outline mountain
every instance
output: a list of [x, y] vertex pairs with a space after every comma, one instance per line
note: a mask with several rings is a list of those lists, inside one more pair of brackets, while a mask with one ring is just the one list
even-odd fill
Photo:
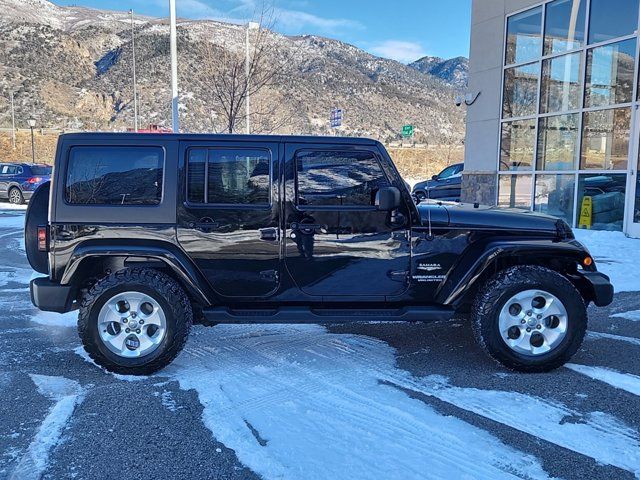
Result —
[[411, 67], [423, 73], [432, 75], [441, 79], [445, 82], [457, 88], [464, 88], [467, 86], [468, 74], [468, 66], [469, 60], [465, 57], [457, 57], [450, 59], [444, 59], [437, 57], [426, 56], [408, 65]]
[[[27, 117], [34, 113], [40, 128], [123, 130], [133, 125], [132, 50], [129, 14], [81, 7], [59, 7], [45, 0], [0, 0], [0, 127], [10, 126], [10, 112], [5, 99], [14, 92], [17, 126], [24, 128]], [[434, 74], [387, 59], [377, 57], [346, 43], [318, 36], [286, 36], [269, 31], [272, 49], [267, 60], [287, 66], [287, 74], [280, 82], [259, 92], [250, 99], [255, 116], [252, 124], [256, 133], [331, 134], [329, 112], [336, 105], [344, 110], [342, 135], [361, 135], [387, 140], [398, 139], [403, 124], [415, 125], [416, 140], [436, 144], [461, 141], [464, 130], [463, 110], [454, 106], [455, 87]], [[224, 131], [221, 107], [212, 94], [211, 82], [204, 67], [210, 59], [205, 53], [215, 51], [217, 56], [244, 54], [245, 31], [242, 26], [214, 21], [180, 20], [178, 26], [179, 81], [181, 129], [195, 132]], [[134, 19], [140, 124], [170, 125], [171, 107], [168, 20], [136, 15]]]

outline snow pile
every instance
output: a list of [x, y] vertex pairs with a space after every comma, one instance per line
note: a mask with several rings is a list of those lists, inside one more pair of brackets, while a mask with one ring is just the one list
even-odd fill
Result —
[[587, 247], [595, 259], [598, 269], [610, 277], [616, 292], [631, 291], [640, 291], [640, 277], [635, 266], [640, 265], [640, 240], [626, 237], [623, 233], [619, 232], [584, 230], [575, 229], [574, 232], [577, 239]]

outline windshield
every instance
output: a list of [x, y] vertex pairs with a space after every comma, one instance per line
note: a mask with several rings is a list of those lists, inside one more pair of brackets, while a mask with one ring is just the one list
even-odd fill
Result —
[[31, 166], [30, 168], [33, 175], [50, 175], [52, 171], [52, 167], [50, 166], [38, 165], [34, 166]]
[[438, 173], [438, 178], [443, 179], [449, 178], [450, 177], [455, 174], [457, 170], [457, 166], [453, 165], [446, 168], [439, 174]]

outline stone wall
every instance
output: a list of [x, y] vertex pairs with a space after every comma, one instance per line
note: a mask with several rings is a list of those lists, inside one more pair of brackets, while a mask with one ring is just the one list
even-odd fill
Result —
[[462, 185], [461, 201], [469, 203], [478, 203], [486, 205], [495, 205], [497, 197], [497, 179], [495, 173], [463, 172]]

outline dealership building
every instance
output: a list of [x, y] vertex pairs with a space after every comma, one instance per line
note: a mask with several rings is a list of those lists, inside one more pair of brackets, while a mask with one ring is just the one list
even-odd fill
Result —
[[640, 107], [638, 30], [640, 19], [639, 0], [473, 0], [468, 95], [465, 170], [463, 178], [463, 200], [530, 209], [562, 218], [575, 227], [622, 231], [640, 238], [640, 184], [637, 173], [640, 136]]

